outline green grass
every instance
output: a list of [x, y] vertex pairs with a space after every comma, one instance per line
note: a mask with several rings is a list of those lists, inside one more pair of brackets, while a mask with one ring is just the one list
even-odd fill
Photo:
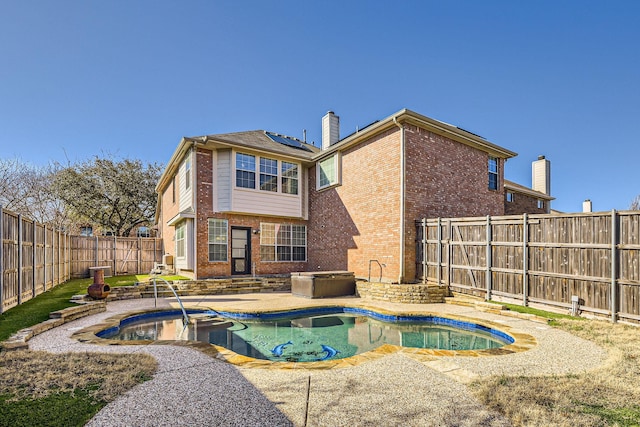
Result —
[[103, 402], [95, 402], [87, 392], [83, 390], [57, 394], [37, 399], [25, 399], [11, 400], [12, 395], [0, 395], [0, 427], [21, 427], [44, 426], [50, 427], [83, 426], [107, 403]]
[[562, 319], [583, 320], [583, 318], [571, 316], [569, 315], [546, 311], [525, 306], [504, 303], [500, 302], [490, 301], [491, 302], [499, 304], [506, 307], [508, 310], [516, 312], [528, 314], [532, 314], [540, 317], [554, 320], [558, 319]]
[[[20, 329], [26, 328], [50, 319], [48, 313], [76, 305], [70, 302], [70, 298], [74, 295], [81, 294], [86, 294], [88, 286], [92, 283], [92, 279], [75, 279], [66, 282], [22, 304], [11, 309], [0, 315], [0, 341], [5, 340]], [[149, 280], [150, 275], [129, 275], [125, 276], [106, 277], [104, 282], [112, 286], [130, 286], [137, 282]], [[179, 276], [159, 276], [166, 280], [180, 280], [186, 278]]]

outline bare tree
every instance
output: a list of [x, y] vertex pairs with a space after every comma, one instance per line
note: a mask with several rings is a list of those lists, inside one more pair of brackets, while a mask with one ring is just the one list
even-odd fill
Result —
[[0, 204], [4, 208], [23, 215], [38, 222], [50, 225], [61, 230], [67, 227], [69, 219], [63, 202], [51, 192], [50, 184], [56, 171], [53, 165], [38, 167], [16, 158], [12, 159], [0, 159]]
[[639, 195], [635, 197], [630, 206], [630, 210], [640, 210], [640, 195]]

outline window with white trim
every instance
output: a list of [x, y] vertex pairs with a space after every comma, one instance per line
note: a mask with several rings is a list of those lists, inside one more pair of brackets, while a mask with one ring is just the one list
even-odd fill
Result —
[[537, 205], [538, 209], [544, 209], [545, 207], [545, 205], [544, 200], [540, 199], [537, 200]]
[[294, 163], [284, 162], [284, 160], [281, 164], [281, 189], [282, 193], [298, 195], [298, 165]]
[[185, 235], [186, 223], [182, 222], [180, 225], [176, 226], [175, 230], [176, 258], [185, 258], [186, 248]]
[[228, 221], [224, 219], [208, 219], [208, 240], [209, 262], [226, 262], [228, 259]]
[[506, 201], [509, 202], [513, 202], [514, 200], [514, 194], [511, 192], [507, 192], [506, 195]]
[[306, 225], [287, 224], [261, 223], [260, 230], [260, 255], [262, 261], [275, 261], [279, 262], [306, 261]]
[[322, 160], [317, 163], [317, 188], [320, 189], [328, 187], [334, 185], [338, 183], [338, 155], [337, 153]]
[[488, 162], [488, 186], [489, 190], [498, 190], [498, 159], [493, 157], [489, 157]]
[[185, 164], [185, 188], [189, 190], [190, 185], [191, 175], [191, 161], [190, 159], [186, 159]]
[[256, 170], [255, 156], [241, 153], [236, 153], [236, 187], [255, 189], [255, 168]]
[[277, 192], [278, 182], [278, 164], [277, 160], [260, 157], [260, 190], [268, 191]]

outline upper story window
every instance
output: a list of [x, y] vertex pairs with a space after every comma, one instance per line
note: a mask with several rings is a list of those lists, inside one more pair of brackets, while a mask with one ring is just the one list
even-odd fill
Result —
[[[236, 171], [236, 187], [240, 188], [255, 189], [271, 192], [280, 192], [284, 194], [288, 194], [297, 195], [299, 182], [299, 164], [263, 157], [241, 153], [236, 153], [235, 167]], [[258, 183], [256, 183], [256, 175], [258, 175]], [[258, 165], [259, 170], [255, 169]]]
[[509, 202], [513, 202], [514, 200], [514, 194], [511, 192], [507, 192], [506, 195], [506, 201]]
[[317, 188], [320, 189], [334, 185], [338, 183], [338, 153], [326, 158], [322, 160], [317, 163]]
[[545, 205], [544, 200], [540, 199], [537, 200], [537, 205], [538, 209], [544, 209], [545, 207]]
[[236, 153], [236, 186], [243, 188], [255, 188], [255, 156], [241, 153]]
[[145, 226], [140, 226], [137, 231], [137, 237], [150, 237], [150, 228]]
[[192, 160], [188, 159], [185, 162], [185, 188], [189, 190], [191, 178], [191, 161]]
[[80, 236], [93, 236], [93, 228], [90, 226], [82, 226], [84, 227], [80, 227]]
[[270, 191], [277, 192], [278, 182], [278, 171], [277, 160], [270, 159], [266, 158], [260, 158], [260, 190]]
[[176, 199], [176, 180], [175, 175], [172, 180], [172, 203], [174, 203], [175, 205]]
[[488, 162], [488, 186], [489, 190], [498, 190], [498, 159], [493, 157], [489, 157]]
[[282, 161], [282, 168], [281, 188], [283, 193], [292, 194], [298, 194], [298, 168], [297, 164]]

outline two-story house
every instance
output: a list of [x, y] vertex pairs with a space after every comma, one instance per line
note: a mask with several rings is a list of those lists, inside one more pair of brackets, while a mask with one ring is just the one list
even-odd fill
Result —
[[[175, 270], [195, 278], [205, 278], [252, 274], [259, 275], [286, 274], [294, 271], [351, 270], [359, 277], [367, 277], [372, 260], [382, 264], [384, 282], [415, 282], [415, 220], [425, 217], [495, 215], [505, 214], [507, 206], [504, 175], [504, 161], [516, 154], [470, 132], [405, 109], [341, 139], [339, 135], [339, 118], [330, 111], [323, 119], [323, 139], [321, 149], [294, 138], [262, 130], [183, 138], [165, 170], [157, 186], [159, 197], [156, 219], [167, 253], [174, 256]], [[537, 191], [519, 189], [525, 196], [551, 200], [550, 196]]]

